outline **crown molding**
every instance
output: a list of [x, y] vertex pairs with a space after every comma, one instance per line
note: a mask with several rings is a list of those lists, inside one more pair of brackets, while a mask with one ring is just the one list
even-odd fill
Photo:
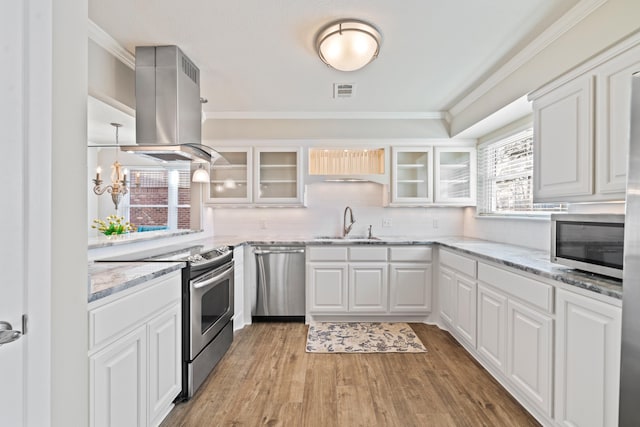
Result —
[[248, 111], [205, 111], [207, 120], [212, 119], [217, 119], [222, 120], [226, 119], [285, 120], [289, 119], [308, 120], [322, 120], [326, 119], [335, 120], [447, 120], [447, 112], [355, 112], [323, 111], [319, 112], [303, 111], [254, 112]]
[[627, 51], [640, 45], [640, 30], [636, 32], [604, 51], [565, 73], [559, 77], [547, 83], [543, 86], [528, 94], [528, 100], [534, 100], [554, 90], [579, 76], [591, 71], [602, 64]]
[[88, 37], [97, 44], [110, 53], [119, 60], [130, 68], [135, 70], [135, 56], [127, 50], [110, 35], [89, 18], [88, 23]]
[[609, 0], [582, 0], [559, 19], [551, 25], [530, 43], [472, 91], [449, 110], [450, 114], [455, 116], [475, 102], [487, 93], [499, 83], [521, 67], [584, 19], [594, 11]]

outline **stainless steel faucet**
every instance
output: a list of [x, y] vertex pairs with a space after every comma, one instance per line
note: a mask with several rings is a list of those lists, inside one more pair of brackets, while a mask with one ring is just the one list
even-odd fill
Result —
[[[343, 217], [343, 237], [347, 237], [352, 228], [355, 221], [352, 209], [348, 206], [345, 209]], [[349, 212], [350, 216], [350, 222], [348, 226], [347, 224], [347, 212]]]

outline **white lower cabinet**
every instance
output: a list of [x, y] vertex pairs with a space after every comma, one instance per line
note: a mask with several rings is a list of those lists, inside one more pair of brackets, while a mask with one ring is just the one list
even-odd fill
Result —
[[335, 312], [339, 313], [347, 311], [347, 300], [348, 296], [347, 279], [347, 265], [343, 263], [313, 263], [307, 265], [307, 282], [310, 296], [309, 311], [314, 312], [326, 313]]
[[388, 311], [388, 271], [386, 263], [358, 263], [349, 265], [349, 281], [348, 312], [385, 313]]
[[[559, 283], [505, 266], [480, 262], [440, 247], [438, 269], [439, 315], [443, 324], [462, 345], [495, 376], [541, 424], [569, 427], [614, 427], [618, 425], [618, 413], [621, 337], [621, 309], [619, 300], [595, 295], [593, 299], [585, 290], [578, 293], [563, 289]], [[473, 278], [477, 270], [477, 281]]]
[[476, 325], [477, 321], [476, 306], [477, 293], [476, 274], [476, 261], [449, 251], [440, 249], [440, 263], [438, 277], [439, 281], [440, 311], [440, 316], [452, 329], [458, 338], [475, 348], [476, 344]]
[[508, 300], [508, 308], [507, 327], [508, 331], [507, 348], [507, 376], [518, 389], [522, 393], [533, 403], [547, 415], [552, 415], [552, 370], [553, 356], [552, 352], [553, 322], [551, 318], [516, 301]]
[[89, 304], [90, 416], [90, 427], [135, 427], [158, 426], [173, 407], [173, 401], [180, 393], [182, 384], [181, 355], [182, 348], [181, 311], [181, 274], [179, 270], [138, 286], [141, 289], [127, 290]]
[[540, 413], [549, 418], [552, 416], [553, 388], [553, 286], [507, 269], [479, 262], [478, 267], [478, 336], [477, 353], [489, 366], [505, 376], [507, 386], [515, 391]]
[[393, 313], [414, 312], [431, 312], [432, 274], [431, 264], [417, 263], [390, 263], [389, 300], [390, 302], [389, 311]]
[[476, 296], [477, 286], [475, 280], [464, 277], [460, 275], [456, 275], [455, 287], [456, 295], [455, 327], [457, 332], [468, 342], [475, 348], [476, 343]]
[[311, 246], [307, 248], [306, 276], [307, 280], [307, 309], [310, 316], [361, 315], [379, 316], [390, 315], [425, 316], [431, 309], [432, 272], [431, 265], [431, 248], [426, 246], [399, 247], [378, 245], [369, 245], [347, 246], [337, 245], [333, 246]]
[[439, 295], [440, 315], [441, 319], [450, 325], [448, 326], [453, 326], [455, 317], [454, 309], [455, 305], [456, 280], [454, 272], [440, 265], [438, 276]]
[[500, 372], [506, 372], [507, 356], [507, 297], [481, 284], [478, 284], [478, 306], [477, 337], [477, 351]]
[[146, 326], [142, 326], [90, 358], [91, 380], [91, 425], [97, 427], [126, 427], [147, 426], [146, 396], [147, 388], [147, 333]]
[[557, 301], [556, 356], [555, 354], [556, 372], [555, 392], [556, 420], [559, 425], [587, 427], [593, 426], [606, 427], [618, 426], [618, 412], [621, 338], [621, 308], [617, 306], [563, 290], [557, 290]]
[[159, 425], [172, 407], [171, 405], [174, 399], [181, 391], [181, 348], [181, 304], [176, 304], [162, 314], [150, 321], [147, 326], [148, 335], [149, 384], [148, 396], [149, 402], [149, 415], [150, 425]]

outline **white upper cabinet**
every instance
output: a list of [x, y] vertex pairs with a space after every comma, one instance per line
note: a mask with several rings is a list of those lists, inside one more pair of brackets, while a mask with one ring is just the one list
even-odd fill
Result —
[[228, 164], [214, 164], [211, 169], [210, 180], [210, 186], [205, 186], [206, 196], [206, 202], [214, 204], [245, 204], [251, 202], [253, 187], [252, 179], [253, 173], [252, 168], [253, 162], [251, 148], [248, 147], [244, 148], [234, 148], [233, 151], [226, 151], [218, 150], [223, 157], [228, 161]]
[[601, 101], [596, 103], [596, 143], [597, 169], [596, 192], [601, 194], [624, 193], [626, 188], [627, 157], [629, 149], [629, 125], [631, 98], [631, 74], [640, 71], [640, 45], [606, 62], [596, 70], [596, 98]]
[[471, 206], [476, 204], [476, 170], [477, 164], [475, 147], [394, 147], [392, 158], [392, 175], [391, 206], [415, 206], [436, 204], [445, 205]]
[[255, 148], [255, 173], [254, 202], [258, 204], [302, 204], [302, 185], [301, 148]]
[[435, 203], [454, 204], [468, 206], [476, 204], [476, 170], [477, 164], [475, 148], [449, 148], [437, 147], [435, 151]]
[[634, 35], [556, 80], [530, 94], [529, 98], [533, 101], [534, 119], [534, 202], [581, 202], [615, 200], [623, 200], [625, 195], [630, 115], [631, 75], [640, 70], [640, 35]]
[[241, 147], [217, 149], [229, 163], [215, 163], [211, 169], [211, 176], [209, 185], [205, 187], [205, 201], [209, 204], [225, 206], [232, 205], [249, 205], [253, 204], [264, 205], [302, 205], [302, 179], [303, 169], [301, 161], [301, 149], [297, 147], [269, 147], [263, 148]]
[[591, 76], [582, 76], [533, 101], [534, 119], [534, 198], [535, 202], [552, 201], [565, 201], [574, 196], [584, 196], [593, 194], [593, 80]]
[[416, 204], [429, 203], [433, 202], [433, 184], [432, 180], [433, 172], [433, 152], [432, 147], [416, 147], [408, 148], [394, 147], [393, 151], [392, 160], [393, 175], [392, 204]]

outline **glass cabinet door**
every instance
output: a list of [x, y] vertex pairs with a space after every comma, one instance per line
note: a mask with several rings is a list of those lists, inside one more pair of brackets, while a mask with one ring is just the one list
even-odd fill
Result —
[[210, 183], [207, 196], [207, 202], [215, 204], [225, 204], [234, 203], [238, 204], [251, 202], [252, 159], [250, 147], [233, 151], [223, 151], [219, 150], [220, 154], [228, 161], [228, 164], [217, 162], [212, 165], [210, 176]]
[[431, 203], [433, 199], [432, 192], [432, 165], [433, 163], [431, 147], [415, 147], [410, 148], [393, 148], [393, 169], [392, 204], [402, 204]]
[[476, 205], [476, 149], [471, 147], [467, 148], [461, 147], [459, 148], [436, 148], [435, 167], [435, 202], [449, 203], [465, 205]]
[[254, 199], [256, 203], [301, 203], [301, 185], [300, 149], [295, 149], [265, 148], [263, 149], [256, 149], [255, 153], [256, 159], [256, 186], [254, 190], [255, 195]]

